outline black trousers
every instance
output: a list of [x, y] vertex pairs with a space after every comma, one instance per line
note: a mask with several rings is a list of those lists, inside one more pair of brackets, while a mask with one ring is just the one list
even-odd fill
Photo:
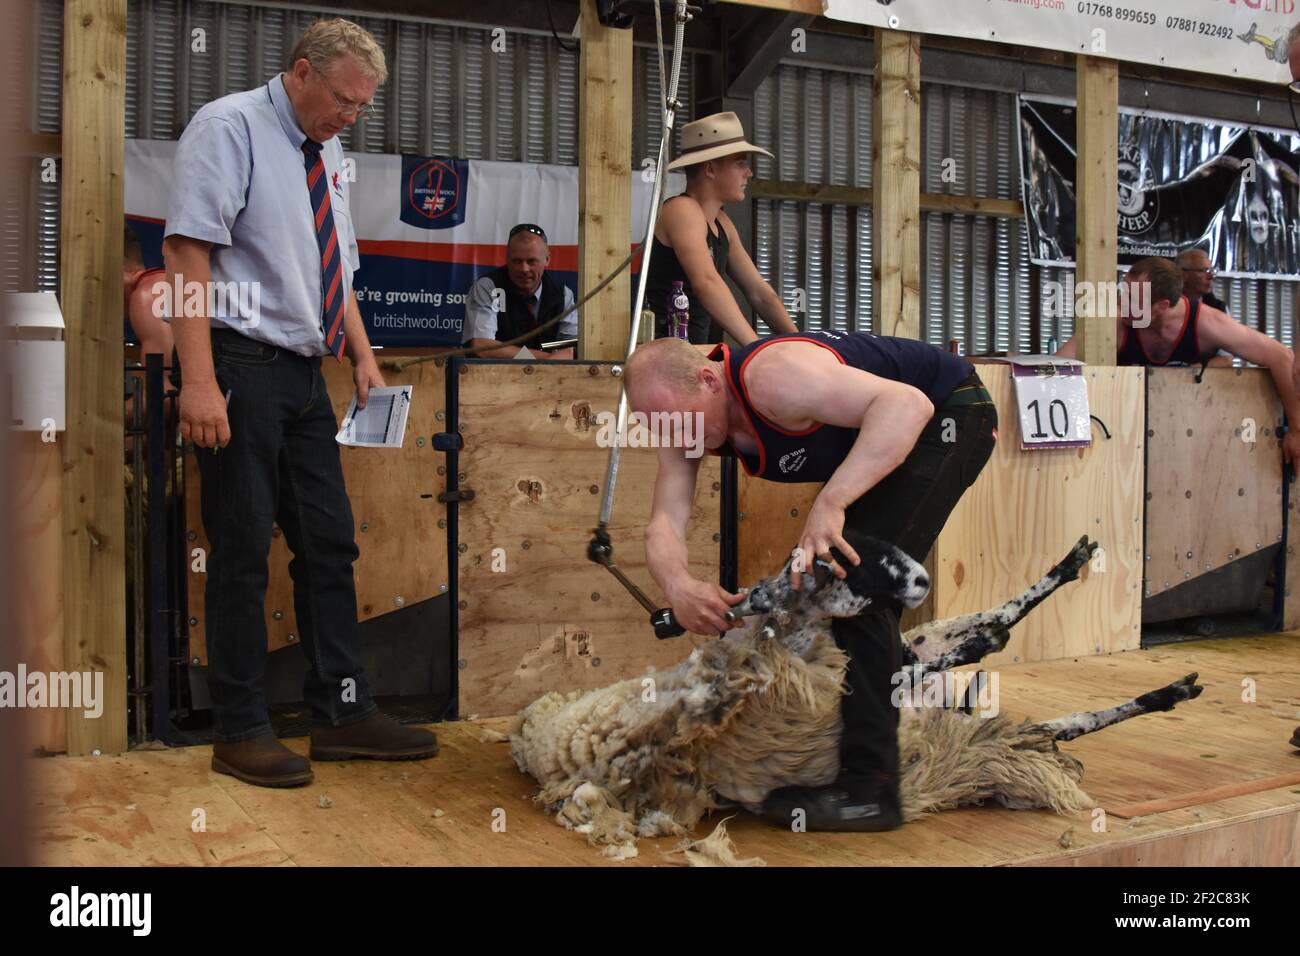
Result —
[[[991, 455], [996, 439], [997, 413], [973, 370], [946, 404], [939, 407], [902, 464], [846, 509], [846, 527], [896, 545], [916, 560], [924, 561], [961, 495], [972, 484]], [[894, 675], [901, 669], [900, 606], [875, 603], [860, 616], [834, 620], [832, 632], [838, 646], [849, 655], [848, 690], [842, 700], [841, 776], [852, 784], [867, 784], [897, 776], [899, 758], [897, 736], [899, 713], [891, 701]], [[982, 403], [966, 404], [974, 396]]]
[[209, 540], [204, 623], [209, 654], [208, 677], [214, 716], [214, 736], [221, 741], [241, 741], [271, 731], [263, 685], [268, 653], [264, 609], [273, 523], [279, 525], [294, 556], [290, 565], [299, 638], [310, 665], [303, 693], [317, 724], [341, 725], [362, 719], [376, 711], [362, 670], [353, 566], [358, 554], [353, 516], [345, 488], [336, 436], [337, 424], [320, 369], [320, 361], [249, 339], [233, 331], [215, 330], [212, 337], [214, 367], [223, 397], [227, 392], [231, 442], [221, 450], [196, 449], [200, 469], [203, 524]]

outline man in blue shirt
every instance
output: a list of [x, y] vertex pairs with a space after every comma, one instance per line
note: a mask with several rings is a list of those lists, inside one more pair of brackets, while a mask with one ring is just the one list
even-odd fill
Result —
[[380, 713], [370, 696], [362, 668], [352, 565], [358, 554], [337, 444], [337, 425], [319, 363], [350, 356], [360, 406], [371, 388], [384, 385], [366, 335], [351, 284], [359, 260], [348, 202], [347, 168], [336, 134], [365, 112], [387, 73], [382, 51], [368, 32], [349, 21], [334, 19], [314, 23], [297, 42], [288, 69], [262, 87], [209, 102], [195, 114], [179, 141], [163, 250], [170, 280], [184, 294], [170, 305], [174, 336], [181, 367], [180, 430], [198, 448], [203, 524], [209, 538], [205, 622], [214, 726], [213, 769], [262, 786], [292, 786], [311, 782], [310, 763], [281, 745], [272, 732], [262, 685], [267, 657], [264, 605], [272, 527], [278, 524], [295, 556], [290, 565], [301, 643], [310, 663], [303, 693], [312, 710], [311, 759], [414, 759], [437, 754], [434, 734], [396, 724]]

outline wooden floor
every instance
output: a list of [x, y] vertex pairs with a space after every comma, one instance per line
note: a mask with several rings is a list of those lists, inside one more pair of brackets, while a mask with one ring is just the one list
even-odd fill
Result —
[[[116, 758], [49, 758], [35, 762], [37, 860], [60, 865], [664, 865], [677, 839], [642, 840], [640, 858], [622, 863], [605, 859], [578, 834], [563, 830], [531, 803], [532, 781], [516, 770], [506, 744], [483, 739], [489, 722], [439, 725], [442, 754], [433, 760], [407, 763], [323, 763], [315, 765], [316, 783], [296, 790], [262, 790], [210, 771], [210, 747], [133, 752]], [[1286, 743], [1300, 720], [1300, 634], [1203, 642], [1059, 662], [1004, 666], [999, 672], [1002, 710], [1042, 719], [1119, 702], [1198, 670], [1206, 693], [1170, 713], [1145, 716], [1063, 746], [1085, 763], [1084, 787], [1106, 809], [1300, 772], [1300, 753]], [[1300, 860], [1300, 781], [1129, 820], [1108, 813], [1105, 832], [1093, 832], [1092, 816], [982, 808], [937, 814], [885, 834], [793, 834], [742, 814], [728, 825], [742, 857], [760, 856], [772, 865], [999, 865], [1299, 864]], [[1254, 681], [1255, 702], [1243, 702], [1243, 680]], [[307, 740], [293, 739], [288, 746], [305, 754]]]

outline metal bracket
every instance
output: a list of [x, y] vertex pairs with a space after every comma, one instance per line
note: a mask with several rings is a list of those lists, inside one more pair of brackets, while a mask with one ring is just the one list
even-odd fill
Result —
[[471, 489], [465, 488], [461, 488], [456, 490], [441, 493], [437, 496], [437, 500], [442, 503], [459, 502], [473, 500], [475, 496], [475, 492]]
[[432, 442], [434, 450], [446, 452], [463, 450], [463, 436], [457, 432], [441, 432], [435, 433], [432, 437]]

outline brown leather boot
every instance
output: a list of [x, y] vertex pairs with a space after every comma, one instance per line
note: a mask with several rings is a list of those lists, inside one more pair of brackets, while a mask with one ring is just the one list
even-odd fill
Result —
[[402, 760], [430, 758], [438, 754], [437, 738], [432, 732], [402, 725], [377, 712], [362, 720], [340, 727], [314, 726], [311, 732], [310, 756], [312, 760], [333, 761], [357, 759]]
[[294, 753], [280, 743], [272, 732], [251, 739], [237, 742], [214, 741], [213, 748], [212, 769], [217, 772], [230, 775], [250, 784], [267, 787], [290, 787], [303, 785], [312, 782], [314, 776], [308, 760]]

